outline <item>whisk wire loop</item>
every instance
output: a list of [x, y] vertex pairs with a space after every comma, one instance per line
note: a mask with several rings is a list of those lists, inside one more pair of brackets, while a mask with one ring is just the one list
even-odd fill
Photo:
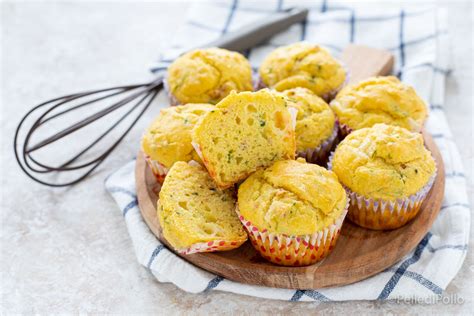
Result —
[[[62, 187], [71, 185], [80, 182], [95, 170], [109, 155], [125, 137], [149, 107], [163, 86], [163, 78], [159, 77], [150, 83], [115, 87], [73, 94], [53, 99], [40, 104], [31, 109], [21, 120], [16, 130], [14, 138], [14, 147], [15, 157], [22, 170], [32, 179], [47, 186]], [[49, 163], [42, 162], [37, 157], [33, 157], [34, 152], [63, 138], [100, 119], [122, 107], [131, 103], [131, 107], [124, 113], [100, 135], [78, 153], [57, 166], [53, 166]], [[130, 93], [126, 97], [117, 101], [62, 130], [30, 146], [31, 139], [37, 130], [46, 123], [59, 118], [66, 114], [86, 106], [93, 106], [103, 100], [118, 96], [125, 93]], [[139, 108], [141, 107], [135, 117], [112, 144], [97, 156], [85, 162], [75, 163], [115, 129]], [[38, 175], [45, 174], [56, 174], [67, 171], [79, 171], [84, 169], [84, 172], [73, 180], [62, 182], [45, 180]], [[27, 128], [25, 122], [44, 107], [48, 108]], [[54, 110], [67, 106], [73, 102], [91, 96], [95, 98], [80, 103], [55, 113]], [[24, 141], [20, 146], [18, 142], [20, 133], [24, 130], [27, 132]]]

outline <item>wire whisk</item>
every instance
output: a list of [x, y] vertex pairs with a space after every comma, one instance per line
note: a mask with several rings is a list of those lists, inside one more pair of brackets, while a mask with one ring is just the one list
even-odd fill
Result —
[[[120, 143], [150, 106], [163, 85], [163, 78], [161, 77], [149, 83], [116, 87], [97, 90], [73, 94], [57, 98], [43, 103], [30, 110], [21, 120], [15, 132], [14, 141], [15, 157], [22, 170], [32, 179], [47, 186], [60, 187], [72, 185], [81, 181], [94, 171]], [[34, 156], [35, 152], [44, 147], [58, 141], [67, 136], [116, 111], [125, 106], [130, 106], [127, 110], [101, 134], [86, 145], [76, 154], [54, 166]], [[93, 112], [98, 102], [125, 94], [125, 97], [83, 118], [71, 125], [39, 141], [32, 143], [32, 137], [35, 132], [46, 123], [57, 119], [66, 114], [87, 107], [91, 107]], [[80, 160], [128, 117], [134, 114], [134, 116], [117, 139], [104, 149], [96, 151], [96, 157]], [[72, 170], [81, 173], [73, 179], [63, 182], [55, 182], [44, 180], [40, 175], [62, 172], [71, 172]], [[40, 111], [42, 113], [29, 127], [25, 126], [25, 121]], [[27, 130], [23, 142], [19, 145], [19, 136], [23, 130]], [[74, 101], [80, 102], [65, 109], [61, 109]], [[86, 99], [92, 95], [93, 99]]]

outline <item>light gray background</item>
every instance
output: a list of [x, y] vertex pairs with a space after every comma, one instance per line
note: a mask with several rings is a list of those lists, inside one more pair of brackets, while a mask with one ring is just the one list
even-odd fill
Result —
[[[249, 314], [257, 312], [274, 314], [287, 313], [360, 313], [375, 312], [410, 313], [442, 313], [451, 312], [468, 313], [473, 311], [473, 280], [472, 235], [467, 259], [460, 272], [447, 289], [446, 295], [457, 295], [465, 301], [462, 305], [447, 305], [399, 304], [392, 302], [297, 303], [266, 300], [220, 292], [196, 295], [185, 293], [173, 285], [158, 283], [146, 269], [138, 264], [120, 212], [103, 187], [103, 178], [135, 155], [142, 130], [159, 111], [158, 105], [149, 111], [110, 159], [87, 181], [72, 188], [53, 190], [32, 182], [21, 173], [13, 158], [11, 142], [14, 128], [22, 114], [33, 105], [56, 96], [87, 89], [149, 80], [147, 66], [170, 41], [188, 5], [184, 2], [40, 2], [3, 2], [1, 8], [1, 157], [1, 314], [17, 312], [31, 313], [64, 312], [128, 313], [185, 313], [193, 311], [201, 314], [231, 312]], [[449, 10], [449, 27], [452, 35], [453, 71], [447, 82], [447, 116], [460, 150], [466, 172], [471, 203], [473, 192], [473, 133], [473, 78], [472, 65], [473, 43], [472, 4], [467, 1], [438, 2]], [[162, 97], [158, 104], [166, 104]]]

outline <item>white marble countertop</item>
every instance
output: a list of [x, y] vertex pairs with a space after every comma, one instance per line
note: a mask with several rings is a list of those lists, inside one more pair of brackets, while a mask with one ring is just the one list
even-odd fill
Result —
[[[464, 299], [464, 305], [443, 304], [427, 305], [387, 302], [295, 303], [260, 299], [215, 291], [198, 295], [188, 294], [169, 284], [159, 284], [148, 271], [138, 264], [121, 215], [113, 201], [103, 188], [103, 178], [135, 155], [142, 130], [160, 108], [150, 110], [115, 153], [89, 180], [71, 188], [54, 190], [34, 183], [21, 173], [13, 158], [11, 141], [15, 126], [23, 113], [39, 101], [76, 91], [148, 80], [147, 66], [172, 37], [187, 4], [183, 2], [112, 2], [3, 2], [0, 21], [2, 30], [1, 53], [1, 201], [1, 313], [58, 313], [62, 312], [183, 314], [192, 311], [202, 314], [231, 312], [249, 314], [256, 312], [274, 314], [318, 312], [331, 314], [380, 312], [397, 313], [468, 313], [473, 311], [473, 275], [474, 271], [472, 234], [467, 258], [460, 272], [447, 289], [446, 295], [456, 294]], [[439, 3], [449, 9], [449, 27], [453, 37], [452, 46], [454, 69], [447, 83], [446, 112], [463, 160], [471, 203], [473, 194], [473, 79], [472, 58], [473, 44], [472, 3], [458, 1]]]

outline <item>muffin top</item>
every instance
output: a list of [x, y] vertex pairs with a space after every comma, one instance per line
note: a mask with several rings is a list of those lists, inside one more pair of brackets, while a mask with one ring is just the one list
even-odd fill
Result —
[[293, 88], [282, 92], [281, 94], [286, 97], [288, 106], [298, 109], [296, 123], [296, 145], [297, 151], [302, 151], [308, 149], [316, 148], [320, 145], [332, 135], [334, 129], [335, 119], [335, 115], [326, 102], [311, 91], [311, 90], [304, 88]]
[[170, 170], [159, 193], [158, 216], [166, 240], [176, 249], [186, 248], [196, 243], [218, 240], [235, 242], [240, 245], [247, 239], [247, 235], [242, 226], [235, 212], [235, 198], [233, 189], [220, 190], [209, 176], [206, 170], [198, 164], [190, 164], [183, 162], [176, 162]]
[[259, 72], [260, 77], [264, 84], [279, 91], [297, 87], [304, 87], [309, 89], [318, 95], [324, 97], [329, 93], [336, 91], [343, 85], [346, 77], [346, 72], [340, 63], [330, 55], [330, 53], [325, 48], [305, 42], [301, 42], [281, 47], [280, 47], [271, 52], [264, 60], [260, 67]]
[[420, 133], [412, 132], [400, 127], [383, 124], [377, 124], [370, 128], [365, 128], [352, 132], [338, 145], [332, 160], [332, 168], [338, 176], [341, 183], [353, 191], [368, 198], [390, 200], [405, 198], [417, 192], [425, 186], [436, 171], [435, 162], [430, 153], [424, 146], [423, 139]]
[[346, 207], [347, 197], [344, 189], [333, 172], [317, 165], [305, 163], [304, 159], [300, 158], [296, 160], [279, 161], [269, 168], [255, 172], [240, 185], [238, 192], [238, 205], [240, 214], [261, 230], [266, 229], [270, 232], [295, 236], [315, 233], [327, 227], [340, 217]]
[[214, 109], [214, 106], [209, 104], [189, 104], [185, 105], [166, 108], [161, 110], [159, 115], [152, 123], [146, 131], [142, 138], [142, 148], [143, 152], [169, 169], [176, 161], [189, 161], [191, 160], [200, 161], [199, 157], [195, 151], [191, 143], [191, 133], [193, 128], [199, 119], [206, 113]]
[[278, 160], [295, 159], [295, 133], [292, 116], [289, 108], [284, 97], [271, 92], [267, 88], [256, 92], [245, 92], [237, 93], [233, 92], [216, 105], [214, 110], [206, 114], [193, 130], [193, 140], [199, 148], [203, 161], [211, 176], [221, 188], [228, 187], [244, 179], [254, 171], [268, 167]]
[[373, 77], [353, 85], [347, 86], [340, 91], [336, 97], [330, 104], [340, 122], [355, 130], [366, 127], [370, 127], [378, 123], [383, 123], [393, 125], [400, 126], [412, 131], [420, 131], [427, 115], [427, 109], [423, 100], [418, 96], [413, 88], [399, 81], [396, 77], [390, 76], [386, 77]]
[[231, 90], [242, 91], [248, 91], [253, 90], [251, 65], [244, 56], [239, 53], [217, 48], [209, 48], [205, 49], [199, 49], [191, 51], [179, 57], [169, 66], [167, 79], [170, 93], [182, 104], [189, 103], [208, 103], [215, 104], [229, 94]]

